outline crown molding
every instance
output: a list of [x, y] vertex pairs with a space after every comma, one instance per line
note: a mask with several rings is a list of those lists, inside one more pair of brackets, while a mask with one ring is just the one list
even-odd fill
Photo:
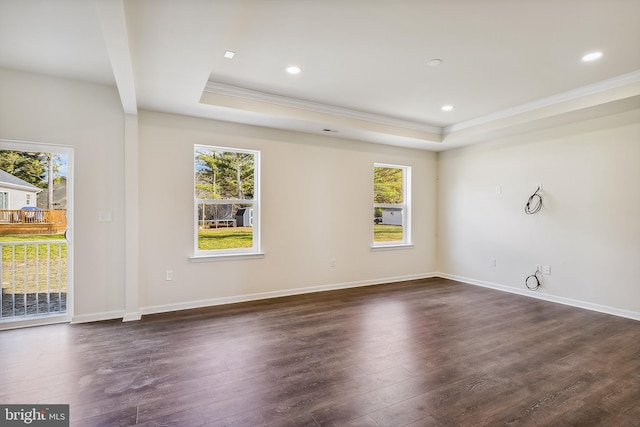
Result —
[[248, 100], [274, 104], [280, 106], [305, 110], [309, 111], [376, 123], [386, 125], [432, 133], [439, 135], [442, 134], [442, 128], [434, 125], [399, 119], [389, 117], [315, 102], [257, 91], [210, 81], [206, 85], [204, 91], [210, 93], [240, 98]]
[[640, 82], [640, 70], [639, 70], [568, 91], [527, 103], [511, 108], [503, 110], [443, 128], [443, 134], [447, 135], [465, 129], [505, 119], [521, 114], [541, 109], [551, 107], [569, 101], [619, 88], [631, 84]]
[[450, 148], [455, 146], [456, 138], [463, 141], [484, 128], [483, 135], [505, 127], [514, 128], [518, 120], [528, 122], [539, 119], [546, 114], [555, 115], [559, 112], [577, 111], [589, 106], [602, 103], [605, 96], [610, 101], [640, 94], [640, 69], [636, 71], [523, 104], [463, 122], [443, 127], [385, 116], [294, 98], [257, 91], [210, 81], [205, 86], [204, 92], [244, 100], [275, 105], [280, 107], [291, 108], [383, 125], [415, 131], [427, 132], [443, 138], [447, 137]]

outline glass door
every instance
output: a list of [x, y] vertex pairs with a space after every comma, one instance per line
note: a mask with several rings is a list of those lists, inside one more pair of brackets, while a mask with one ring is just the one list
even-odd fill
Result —
[[73, 150], [67, 147], [0, 140], [0, 241], [0, 251], [2, 258], [0, 266], [1, 291], [0, 296], [0, 329], [49, 323], [69, 321], [71, 317], [71, 290], [72, 254], [70, 236], [72, 209], [71, 199]]

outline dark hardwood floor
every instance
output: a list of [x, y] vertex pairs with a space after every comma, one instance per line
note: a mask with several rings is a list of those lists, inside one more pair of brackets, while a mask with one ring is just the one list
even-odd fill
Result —
[[640, 426], [640, 322], [440, 279], [408, 282], [313, 294], [145, 317], [142, 321], [127, 323], [114, 321], [75, 325], [57, 325], [0, 332], [0, 403], [70, 403], [71, 425], [80, 426], [377, 426]]

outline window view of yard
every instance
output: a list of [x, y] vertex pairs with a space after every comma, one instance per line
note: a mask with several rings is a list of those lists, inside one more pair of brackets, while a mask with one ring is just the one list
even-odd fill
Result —
[[256, 242], [257, 215], [256, 202], [257, 198], [256, 169], [258, 162], [258, 152], [254, 151], [204, 146], [195, 146], [194, 165], [195, 183], [194, 192], [197, 217], [197, 233], [196, 252], [227, 251], [257, 251]]
[[382, 165], [376, 164], [374, 168], [374, 205], [374, 243], [403, 242], [409, 239], [405, 232], [406, 189], [405, 184], [406, 177], [405, 175], [406, 167]]

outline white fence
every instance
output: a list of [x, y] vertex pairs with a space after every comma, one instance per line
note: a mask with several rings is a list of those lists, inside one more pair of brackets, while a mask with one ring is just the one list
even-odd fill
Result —
[[0, 320], [14, 319], [29, 316], [59, 315], [66, 314], [67, 306], [67, 242], [63, 240], [49, 240], [45, 241], [11, 242], [0, 242], [0, 251], [2, 258], [0, 265], [0, 277], [2, 285], [2, 291], [0, 295]]

